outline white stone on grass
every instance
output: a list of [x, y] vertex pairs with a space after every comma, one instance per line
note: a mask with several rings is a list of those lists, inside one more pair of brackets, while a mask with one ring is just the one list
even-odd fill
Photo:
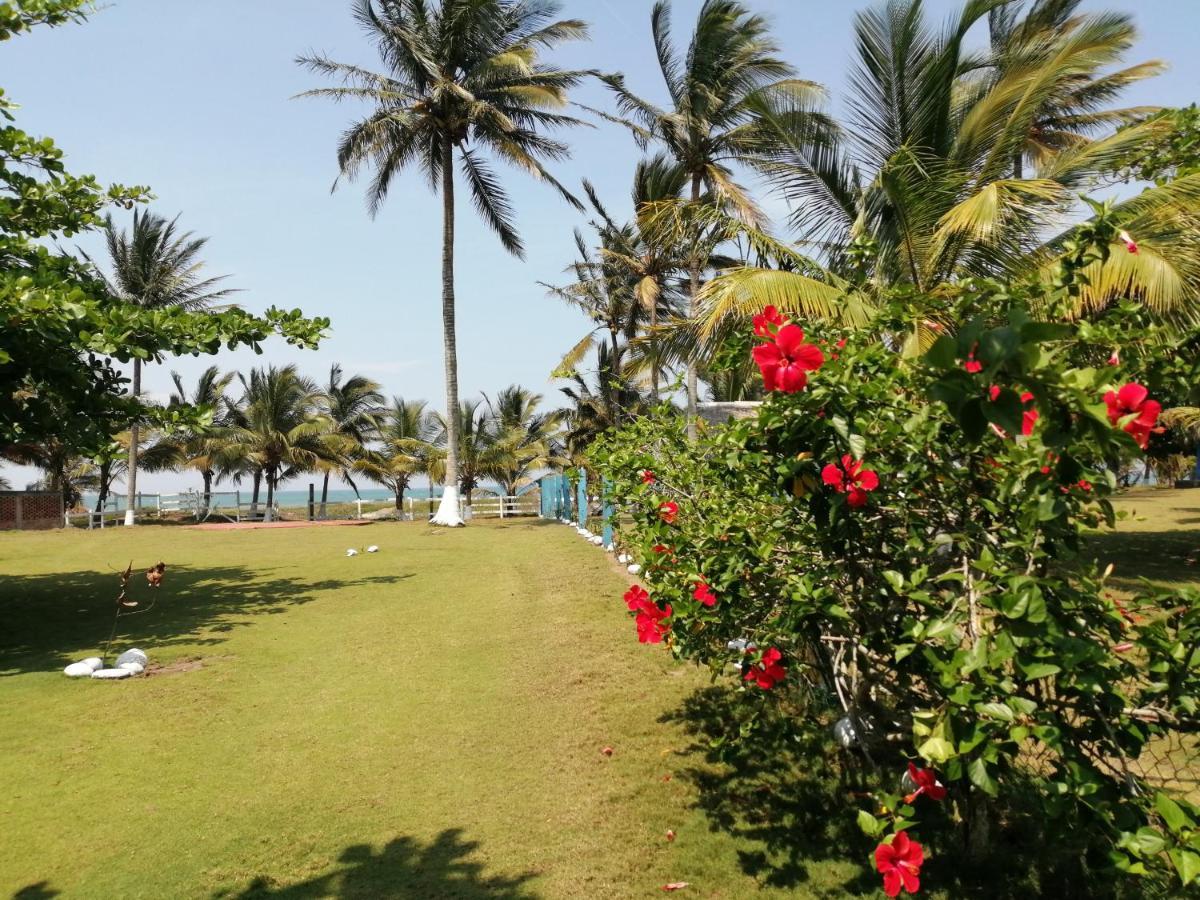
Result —
[[376, 545], [370, 545], [366, 549], [368, 553], [375, 553], [379, 551], [379, 547]]
[[346, 552], [346, 557], [352, 557], [358, 555], [358, 551], [352, 548], [348, 548]]
[[630, 574], [637, 575], [641, 573], [642, 569], [640, 565], [635, 563], [628, 566], [627, 570]]
[[145, 669], [143, 664], [136, 662], [127, 662], [117, 666], [117, 668], [126, 669], [135, 675], [143, 673]]
[[65, 667], [63, 671], [66, 676], [71, 677], [86, 677], [91, 675], [95, 670], [85, 662], [76, 662]]
[[91, 678], [106, 680], [116, 680], [130, 677], [134, 674], [130, 669], [124, 668], [113, 668], [109, 669], [101, 669], [91, 673]]
[[594, 536], [590, 539], [592, 544], [599, 546], [603, 544], [603, 540], [602, 536]]
[[115, 662], [115, 667], [120, 668], [129, 663], [136, 663], [144, 668], [148, 663], [148, 658], [145, 652], [137, 648], [132, 648], [118, 656]]
[[93, 671], [104, 667], [103, 660], [97, 657], [90, 657], [80, 660], [81, 664], [86, 665]]
[[628, 564], [631, 562], [631, 558], [627, 553], [622, 553], [617, 557], [617, 561], [621, 564]]

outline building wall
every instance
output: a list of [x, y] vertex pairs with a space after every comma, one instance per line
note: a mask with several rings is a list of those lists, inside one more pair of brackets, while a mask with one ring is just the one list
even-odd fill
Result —
[[0, 530], [7, 529], [32, 530], [63, 527], [64, 514], [62, 493], [56, 492], [27, 491], [0, 491]]

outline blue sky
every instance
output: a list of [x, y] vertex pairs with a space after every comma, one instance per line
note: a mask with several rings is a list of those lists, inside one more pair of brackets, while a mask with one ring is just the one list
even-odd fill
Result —
[[[376, 67], [377, 61], [342, 0], [111, 0], [85, 25], [37, 31], [0, 47], [0, 83], [21, 108], [19, 126], [54, 138], [65, 151], [71, 172], [95, 174], [101, 181], [150, 185], [157, 213], [181, 216], [181, 226], [211, 238], [206, 256], [210, 274], [228, 274], [245, 308], [295, 307], [333, 319], [332, 335], [317, 352], [302, 352], [271, 341], [260, 358], [247, 351], [153, 365], [144, 380], [149, 392], [166, 394], [171, 367], [189, 380], [214, 361], [225, 369], [295, 361], [309, 374], [323, 379], [332, 361], [381, 381], [387, 392], [441, 403], [440, 206], [417, 174], [402, 179], [375, 220], [367, 216], [361, 185], [344, 184], [333, 194], [335, 141], [359, 109], [318, 100], [288, 99], [320, 82], [293, 63], [294, 56], [314, 48], [340, 60]], [[561, 354], [585, 332], [582, 318], [547, 296], [537, 282], [562, 283], [574, 250], [570, 231], [585, 219], [543, 186], [514, 171], [505, 172], [528, 251], [524, 261], [509, 257], [463, 201], [459, 204], [457, 258], [460, 388], [464, 397], [519, 382], [559, 404], [557, 387], [547, 377]], [[656, 97], [662, 94], [648, 29], [650, 0], [565, 0], [563, 14], [590, 22], [592, 41], [568, 46], [553, 59], [562, 66], [624, 72], [634, 90]], [[1159, 57], [1172, 65], [1168, 74], [1129, 91], [1128, 102], [1180, 105], [1200, 99], [1200, 64], [1193, 45], [1200, 28], [1198, 0], [1088, 1], [1088, 9], [1133, 9], [1143, 36], [1129, 62]], [[840, 105], [849, 59], [852, 15], [867, 2], [752, 0], [750, 6], [772, 17], [778, 40], [801, 76], [826, 84]], [[554, 170], [569, 187], [588, 177], [614, 210], [627, 211], [630, 180], [639, 152], [618, 126], [600, 124], [568, 134], [574, 157]], [[685, 40], [701, 0], [675, 0], [675, 34]], [[175, 490], [190, 486], [194, 476], [150, 475], [139, 480], [146, 490]], [[612, 109], [600, 86], [590, 83], [576, 95], [581, 103]], [[926, 6], [940, 19], [959, 6], [958, 0], [930, 0]], [[6, 472], [18, 485], [33, 476], [26, 470]], [[98, 248], [93, 238], [79, 241], [89, 252]]]

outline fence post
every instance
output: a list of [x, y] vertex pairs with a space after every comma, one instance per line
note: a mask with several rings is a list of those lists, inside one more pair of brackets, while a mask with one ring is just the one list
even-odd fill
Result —
[[315, 491], [314, 484], [310, 482], [308, 487], [309, 491], [308, 506], [308, 521], [315, 521]]

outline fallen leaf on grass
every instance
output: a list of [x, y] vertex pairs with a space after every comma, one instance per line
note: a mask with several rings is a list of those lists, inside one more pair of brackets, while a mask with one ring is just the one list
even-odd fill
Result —
[[600, 751], [603, 755], [608, 756], [612, 756], [614, 751], [611, 746], [606, 746]]
[[662, 886], [662, 891], [671, 892], [683, 889], [689, 886], [689, 882], [673, 882]]
[[667, 830], [666, 834], [666, 838], [668, 842], [673, 842], [676, 837], [676, 832], [673, 830]]

